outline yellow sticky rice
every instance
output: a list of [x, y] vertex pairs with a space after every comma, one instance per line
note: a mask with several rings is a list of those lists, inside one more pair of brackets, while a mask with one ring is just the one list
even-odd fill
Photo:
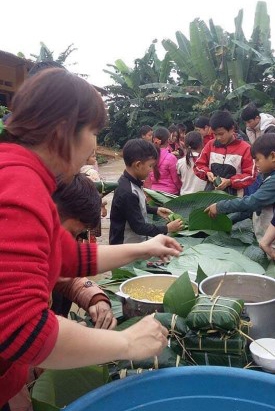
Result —
[[165, 292], [163, 289], [157, 289], [143, 286], [135, 287], [130, 287], [130, 286], [125, 290], [128, 295], [132, 298], [140, 300], [146, 300], [152, 302], [158, 303], [162, 303], [163, 301], [164, 296]]

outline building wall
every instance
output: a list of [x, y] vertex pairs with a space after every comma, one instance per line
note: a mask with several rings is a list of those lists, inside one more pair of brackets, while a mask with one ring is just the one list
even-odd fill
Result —
[[15, 92], [25, 79], [27, 76], [27, 68], [28, 62], [23, 59], [9, 53], [1, 52], [0, 50], [0, 105], [4, 105], [9, 106], [12, 97]]

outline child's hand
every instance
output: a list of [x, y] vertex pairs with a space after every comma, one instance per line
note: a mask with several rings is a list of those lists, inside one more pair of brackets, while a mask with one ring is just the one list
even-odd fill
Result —
[[213, 182], [215, 178], [214, 174], [211, 172], [207, 172], [206, 174], [209, 181], [213, 183]]
[[157, 211], [157, 215], [158, 215], [163, 218], [167, 220], [168, 220], [168, 216], [173, 212], [171, 210], [163, 207], [158, 207]]
[[106, 210], [105, 206], [102, 205], [101, 208], [101, 217], [106, 217], [107, 215], [107, 208]]
[[208, 216], [212, 218], [215, 218], [217, 215], [218, 214], [217, 207], [216, 203], [215, 203], [211, 205], [204, 210], [205, 213], [208, 213]]
[[221, 184], [220, 184], [216, 187], [214, 188], [217, 190], [224, 190], [231, 185], [231, 181], [230, 179], [222, 178], [220, 179], [222, 180]]
[[[142, 256], [138, 257], [140, 258], [147, 259], [154, 256], [159, 257], [163, 262], [168, 262], [170, 257], [175, 255], [177, 258], [182, 250], [182, 246], [174, 239], [170, 237], [165, 235], [159, 234], [151, 239], [136, 245], [143, 249]], [[172, 222], [175, 223], [175, 221]]]
[[172, 221], [167, 224], [168, 232], [171, 233], [181, 231], [183, 228], [183, 224], [182, 220], [178, 219], [177, 219], [173, 221]]

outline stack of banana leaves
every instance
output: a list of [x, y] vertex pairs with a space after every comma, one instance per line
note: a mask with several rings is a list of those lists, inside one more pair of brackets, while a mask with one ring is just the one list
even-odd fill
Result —
[[[145, 360], [137, 361], [120, 361], [109, 364], [109, 374], [112, 380], [121, 379], [131, 375], [138, 374], [163, 368], [172, 367], [179, 367], [188, 365], [184, 355], [182, 342], [188, 330], [185, 320], [181, 317], [175, 314], [169, 313], [156, 313], [155, 317], [168, 331], [168, 345], [159, 356], [151, 357]], [[141, 318], [134, 318], [123, 323], [118, 329], [123, 329], [133, 324], [133, 322], [137, 321]]]
[[184, 338], [184, 346], [188, 354], [188, 359], [190, 364], [199, 365], [216, 365], [243, 368], [249, 364], [250, 360], [247, 348], [247, 341], [244, 330], [247, 332], [247, 323], [241, 318], [244, 305], [244, 301], [229, 298], [204, 296], [199, 296], [195, 304], [186, 319], [186, 323], [189, 329]]
[[[151, 357], [142, 361], [122, 361], [74, 370], [47, 370], [37, 379], [32, 390], [32, 399], [34, 410], [52, 411], [61, 409], [76, 399], [95, 388], [114, 380], [137, 374], [150, 372], [161, 368], [189, 366], [204, 364], [237, 367], [245, 367], [249, 361], [246, 354], [246, 337], [238, 331], [240, 327], [244, 331], [239, 320], [241, 309], [243, 305], [242, 301], [237, 300], [229, 302], [207, 297], [196, 297], [187, 272], [185, 272], [173, 283], [165, 293], [163, 302], [164, 312], [155, 314], [155, 318], [168, 330], [168, 345], [159, 356]], [[119, 332], [138, 322], [142, 317], [134, 317], [120, 323], [116, 328]], [[200, 267], [196, 279], [198, 283], [204, 278], [204, 274]], [[218, 303], [225, 306], [223, 314], [219, 313]], [[88, 327], [94, 326], [88, 317], [84, 319]], [[82, 321], [81, 317], [71, 315], [73, 320]], [[237, 312], [231, 317], [228, 312], [233, 310]], [[112, 286], [115, 291], [117, 285], [113, 281]], [[198, 313], [198, 308], [201, 312], [204, 306], [205, 313]], [[124, 275], [122, 271], [116, 275]], [[212, 312], [211, 317], [208, 312]]]
[[[177, 275], [186, 270], [196, 271], [199, 263], [203, 268], [207, 275], [212, 275], [215, 269], [217, 274], [226, 271], [242, 271], [252, 272], [269, 275], [275, 278], [275, 266], [274, 261], [270, 261], [264, 252], [260, 248], [254, 234], [251, 218], [247, 218], [237, 213], [226, 215], [220, 214], [214, 219], [209, 217], [205, 210], [209, 206], [222, 200], [228, 200], [236, 197], [221, 191], [200, 192], [178, 196], [148, 189], [143, 189], [146, 193], [150, 205], [166, 207], [172, 211], [173, 215], [169, 216], [171, 220], [175, 218], [181, 218], [184, 222], [182, 231], [176, 233], [175, 239], [182, 244], [184, 248], [182, 258], [173, 260], [172, 263], [165, 267], [167, 271]], [[152, 216], [152, 222], [157, 225], [163, 225], [164, 220], [157, 216]], [[205, 261], [211, 257], [215, 257], [218, 261], [218, 265]], [[225, 256], [229, 252], [233, 254], [230, 256], [231, 265]], [[191, 263], [192, 258], [196, 260], [195, 268]], [[258, 263], [253, 267], [253, 262]], [[241, 264], [236, 264], [237, 260]], [[241, 220], [242, 216], [246, 219]], [[221, 253], [225, 254], [221, 257]]]

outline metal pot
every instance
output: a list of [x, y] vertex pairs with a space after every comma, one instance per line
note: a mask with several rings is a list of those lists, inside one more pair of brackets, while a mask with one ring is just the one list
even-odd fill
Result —
[[275, 279], [262, 275], [238, 272], [231, 272], [233, 273], [220, 274], [209, 277], [203, 280], [200, 284], [199, 289], [202, 294], [211, 295], [214, 293], [223, 278], [221, 286], [218, 291], [218, 295], [225, 297], [230, 297], [244, 300], [244, 314], [250, 317], [252, 325], [250, 332], [250, 336], [254, 339], [268, 337], [275, 338]]
[[[133, 286], [137, 288], [144, 287], [148, 288], [162, 290], [164, 293], [172, 284], [178, 277], [173, 275], [165, 274], [149, 274], [151, 275], [138, 276], [125, 281], [121, 284], [119, 292], [116, 293], [119, 298], [122, 302], [123, 314], [125, 318], [130, 318], [136, 316], [141, 316], [149, 314], [156, 312], [164, 312], [163, 303], [152, 302], [147, 300], [138, 299], [134, 298], [129, 295], [129, 291]], [[191, 281], [194, 289], [197, 293], [197, 284]]]

